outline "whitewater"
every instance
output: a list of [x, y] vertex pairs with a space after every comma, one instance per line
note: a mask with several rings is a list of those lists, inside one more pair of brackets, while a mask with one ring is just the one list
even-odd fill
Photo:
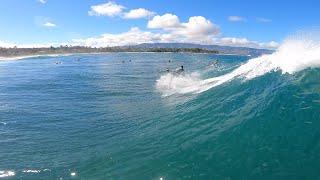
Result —
[[241, 78], [245, 80], [250, 80], [252, 79], [273, 71], [280, 71], [284, 74], [291, 74], [309, 68], [320, 67], [320, 43], [313, 40], [305, 39], [287, 39], [274, 53], [262, 56], [248, 60], [248, 61], [232, 71], [223, 75], [206, 79], [201, 79], [201, 72], [194, 72], [190, 74], [180, 75], [176, 75], [169, 73], [163, 75], [156, 81], [156, 88], [161, 92], [163, 96], [168, 96], [176, 94], [197, 94], [208, 90], [212, 88], [233, 80], [237, 78]]

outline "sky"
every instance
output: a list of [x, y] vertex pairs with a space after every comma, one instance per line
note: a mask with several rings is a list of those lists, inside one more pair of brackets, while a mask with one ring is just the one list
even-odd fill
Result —
[[277, 0], [196, 0], [116, 0], [110, 1], [104, 0], [0, 0], [0, 47], [7, 47], [15, 46], [22, 47], [57, 46], [61, 44], [89, 46], [101, 47], [161, 42], [166, 43], [176, 42], [238, 46], [276, 49], [286, 37], [299, 30], [319, 26], [320, 22], [320, 15], [319, 11], [320, 1], [314, 0]]

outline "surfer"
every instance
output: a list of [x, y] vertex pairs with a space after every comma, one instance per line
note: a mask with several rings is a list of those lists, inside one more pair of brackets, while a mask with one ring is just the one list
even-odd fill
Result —
[[164, 72], [169, 73], [171, 72], [175, 75], [179, 75], [183, 73], [184, 71], [184, 66], [180, 66], [180, 68], [178, 68], [175, 70], [170, 71], [169, 67], [168, 69], [167, 67], [165, 71], [161, 71], [164, 73]]
[[183, 65], [179, 68], [181, 69], [176, 70], [176, 73], [179, 74], [183, 73], [184, 71], [184, 66]]
[[219, 60], [215, 60], [208, 66], [212, 66], [217, 67], [219, 66]]
[[184, 72], [184, 68], [182, 65], [181, 67], [176, 69], [177, 70], [172, 71], [171, 72], [169, 68], [166, 68], [166, 70], [161, 72], [165, 72], [168, 73], [172, 72], [174, 74], [178, 75]]

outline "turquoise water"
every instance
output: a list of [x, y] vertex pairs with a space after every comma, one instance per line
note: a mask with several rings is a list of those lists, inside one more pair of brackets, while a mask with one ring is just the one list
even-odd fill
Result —
[[[59, 178], [68, 179], [244, 179], [317, 179], [320, 175], [320, 69], [310, 68], [291, 74], [283, 74], [277, 69], [251, 79], [236, 77], [201, 92], [183, 92], [203, 80], [228, 74], [247, 62], [250, 57], [201, 54], [152, 53], [112, 53], [101, 55], [78, 55], [63, 57], [46, 57], [32, 58], [16, 61], [0, 61], [0, 176], [16, 179], [55, 179]], [[187, 72], [179, 76], [162, 72], [167, 68], [174, 69], [183, 64]], [[219, 67], [208, 66], [214, 59], [219, 59]], [[179, 83], [187, 86], [182, 88], [171, 88]], [[161, 81], [167, 89], [158, 88]], [[159, 80], [168, 76], [169, 82]]]

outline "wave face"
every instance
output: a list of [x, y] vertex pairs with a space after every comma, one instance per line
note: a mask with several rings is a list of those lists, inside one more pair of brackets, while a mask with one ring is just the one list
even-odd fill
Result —
[[[33, 179], [264, 179], [319, 179], [320, 162], [320, 73], [317, 44], [309, 41], [287, 41], [273, 54], [251, 59], [245, 56], [178, 53], [113, 53], [97, 55], [72, 55], [64, 57], [39, 57], [16, 61], [0, 61], [0, 178]], [[183, 65], [186, 73], [180, 76], [163, 72], [167, 68], [173, 70]], [[215, 60], [219, 60], [219, 66], [211, 65]]]
[[164, 75], [160, 77], [156, 84], [158, 90], [165, 96], [176, 94], [196, 93], [200, 93], [217, 86], [230, 81], [236, 78], [241, 78], [248, 80], [261, 76], [272, 71], [279, 71], [290, 74], [309, 68], [320, 67], [320, 44], [311, 40], [288, 39], [282, 44], [277, 51], [269, 55], [264, 55], [260, 57], [251, 59], [247, 62], [230, 72], [220, 76], [206, 79], [202, 79], [191, 74], [177, 76], [170, 73]]

